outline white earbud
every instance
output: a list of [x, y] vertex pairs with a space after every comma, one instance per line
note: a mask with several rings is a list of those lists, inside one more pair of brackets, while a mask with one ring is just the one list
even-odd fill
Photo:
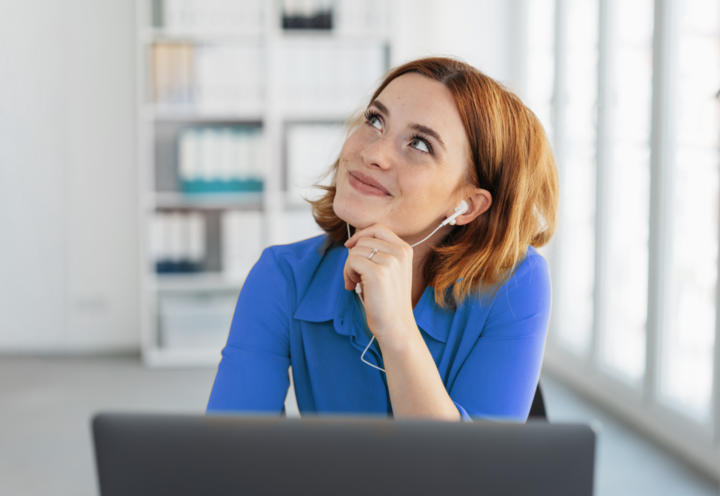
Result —
[[466, 201], [462, 200], [461, 202], [454, 210], [455, 213], [449, 217], [438, 226], [432, 233], [422, 240], [410, 246], [414, 247], [424, 242], [428, 239], [444, 226], [449, 224], [451, 225], [455, 225], [455, 219], [459, 216], [467, 212], [469, 207]]
[[459, 216], [467, 212], [469, 207], [466, 201], [462, 200], [460, 204], [454, 210], [455, 213], [445, 220], [442, 224], [443, 226], [448, 224], [452, 225], [456, 225], [455, 219]]

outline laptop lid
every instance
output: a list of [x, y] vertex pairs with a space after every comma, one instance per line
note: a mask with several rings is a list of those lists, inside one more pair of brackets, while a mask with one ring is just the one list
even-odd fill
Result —
[[536, 423], [516, 424], [489, 422], [463, 423], [362, 418], [319, 417], [306, 419], [286, 419], [273, 417], [100, 414], [92, 420], [101, 496], [213, 495], [348, 495], [429, 495], [450, 494], [591, 496], [593, 484], [595, 433], [586, 425]]

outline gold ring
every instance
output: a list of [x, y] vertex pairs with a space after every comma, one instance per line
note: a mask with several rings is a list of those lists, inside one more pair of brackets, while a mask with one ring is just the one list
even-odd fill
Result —
[[368, 261], [369, 260], [379, 251], [376, 249], [374, 247], [371, 253], [368, 257]]

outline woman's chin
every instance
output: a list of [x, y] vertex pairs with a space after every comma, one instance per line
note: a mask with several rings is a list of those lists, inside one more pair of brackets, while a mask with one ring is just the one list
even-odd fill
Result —
[[369, 227], [376, 222], [369, 221], [365, 218], [361, 216], [349, 214], [346, 215], [336, 212], [336, 215], [342, 220], [357, 230], [362, 229]]
[[336, 198], [333, 205], [334, 214], [339, 218], [357, 229], [363, 229], [379, 222], [372, 217], [366, 214], [360, 206], [351, 205], [344, 201], [339, 201], [337, 197]]

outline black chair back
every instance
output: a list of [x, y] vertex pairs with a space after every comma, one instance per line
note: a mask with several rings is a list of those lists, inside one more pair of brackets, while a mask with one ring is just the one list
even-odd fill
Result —
[[547, 421], [547, 418], [545, 406], [540, 384], [538, 383], [533, 401], [531, 407], [529, 414], [529, 419], [538, 420], [543, 420]]

